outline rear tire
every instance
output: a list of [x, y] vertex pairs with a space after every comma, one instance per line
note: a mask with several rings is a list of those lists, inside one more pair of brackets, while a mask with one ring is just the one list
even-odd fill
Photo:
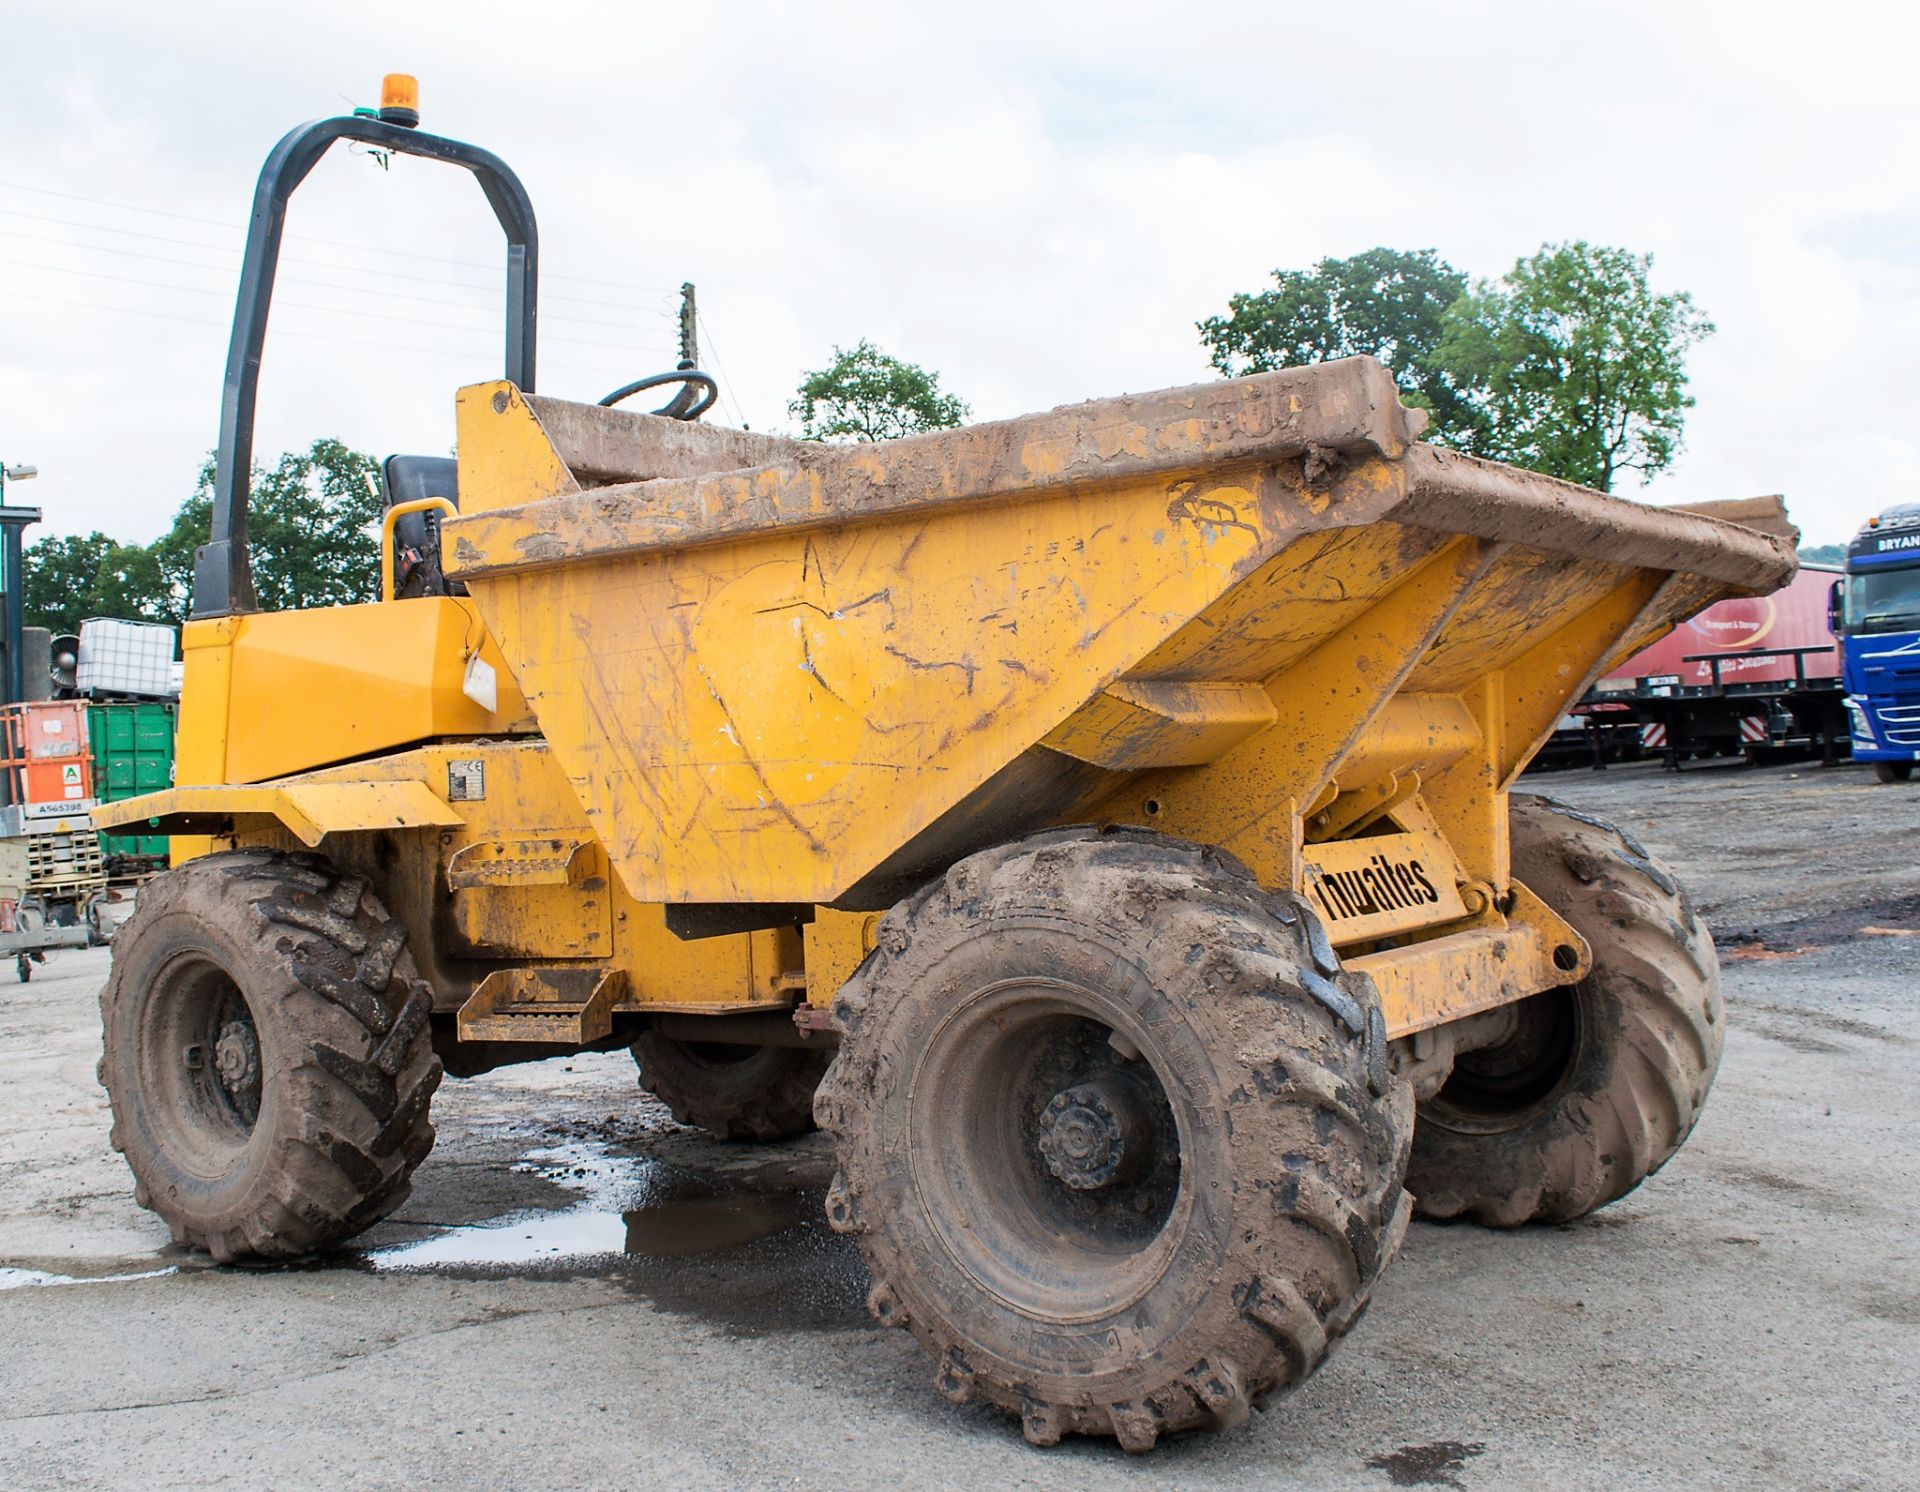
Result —
[[683, 1042], [645, 1031], [633, 1046], [641, 1085], [667, 1105], [677, 1122], [704, 1129], [722, 1141], [772, 1142], [814, 1130], [813, 1095], [831, 1059], [830, 1051], [802, 1048]]
[[1622, 830], [1544, 797], [1512, 797], [1513, 874], [1584, 935], [1593, 953], [1593, 970], [1581, 984], [1535, 996], [1514, 1007], [1512, 1034], [1497, 1046], [1461, 1054], [1441, 1091], [1419, 1106], [1408, 1182], [1421, 1215], [1441, 1219], [1465, 1216], [1492, 1226], [1568, 1221], [1619, 1199], [1660, 1168], [1687, 1138], [1703, 1106], [1721, 1054], [1725, 1031], [1716, 956], [1710, 935], [1669, 872]]
[[868, 1308], [882, 1324], [908, 1327], [936, 1360], [935, 1389], [955, 1403], [977, 1398], [1019, 1417], [1028, 1441], [1049, 1445], [1069, 1433], [1115, 1436], [1128, 1452], [1150, 1450], [1160, 1435], [1198, 1426], [1224, 1427], [1311, 1373], [1363, 1310], [1411, 1215], [1403, 1185], [1412, 1091], [1387, 1077], [1385, 1030], [1370, 981], [1343, 974], [1318, 925], [1298, 898], [1269, 893], [1220, 852], [1137, 831], [1054, 830], [968, 858], [882, 919], [876, 947], [834, 1002], [846, 1035], [815, 1103], [822, 1127], [833, 1131], [840, 1168], [827, 1198], [830, 1225], [856, 1237], [873, 1279]]
[[1901, 783], [1909, 780], [1913, 770], [1913, 764], [1908, 762], [1878, 762], [1873, 765], [1877, 781], [1883, 784]]
[[115, 942], [111, 975], [100, 999], [105, 1039], [99, 1075], [113, 1105], [112, 1141], [134, 1171], [136, 1200], [168, 1223], [176, 1243], [205, 1249], [217, 1259], [299, 1257], [353, 1235], [392, 1211], [408, 1195], [410, 1174], [434, 1143], [427, 1109], [442, 1072], [427, 1034], [431, 998], [405, 949], [406, 927], [389, 918], [359, 877], [343, 875], [318, 857], [238, 850], [193, 860], [148, 882]]

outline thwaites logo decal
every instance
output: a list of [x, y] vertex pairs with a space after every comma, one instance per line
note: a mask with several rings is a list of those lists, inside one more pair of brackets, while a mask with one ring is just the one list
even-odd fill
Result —
[[1351, 943], [1461, 918], [1467, 915], [1455, 882], [1455, 863], [1443, 840], [1430, 833], [1400, 833], [1305, 846], [1304, 891], [1316, 911], [1324, 918], [1335, 943]]

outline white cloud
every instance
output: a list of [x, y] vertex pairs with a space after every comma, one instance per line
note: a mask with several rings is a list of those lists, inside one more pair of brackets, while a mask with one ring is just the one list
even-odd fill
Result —
[[[1875, 507], [1912, 497], [1920, 449], [1906, 405], [1920, 339], [1920, 203], [1909, 184], [1920, 141], [1905, 74], [1920, 28], [1905, 5], [1376, 5], [1362, 10], [1240, 5], [736, 5], [706, 8], [336, 3], [323, 13], [254, 5], [65, 7], [11, 20], [2, 182], [0, 222], [0, 455], [40, 463], [48, 532], [98, 527], [141, 539], [163, 528], [214, 436], [235, 253], [259, 161], [285, 127], [371, 96], [387, 66], [419, 73], [427, 125], [493, 148], [517, 166], [543, 215], [546, 390], [585, 398], [669, 362], [671, 287], [695, 279], [735, 408], [758, 427], [779, 423], [800, 372], [861, 335], [934, 368], [985, 417], [1207, 376], [1192, 324], [1273, 269], [1380, 244], [1434, 248], [1470, 272], [1490, 276], [1544, 241], [1582, 237], [1655, 252], [1658, 283], [1691, 290], [1721, 330], [1697, 355], [1688, 454], [1647, 495], [1671, 501], [1783, 490], [1813, 540], [1840, 539]], [[498, 371], [495, 272], [292, 241], [263, 383], [262, 452], [336, 434], [368, 450], [447, 448], [453, 385]], [[446, 169], [335, 154], [296, 201], [291, 232], [494, 265], [498, 238], [477, 191]], [[185, 215], [152, 217], [44, 191]], [[364, 275], [423, 270], [425, 283]]]

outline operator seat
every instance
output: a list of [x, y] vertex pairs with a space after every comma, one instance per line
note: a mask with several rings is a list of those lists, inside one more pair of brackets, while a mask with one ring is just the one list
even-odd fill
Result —
[[[400, 516], [393, 528], [395, 598], [466, 595], [466, 586], [443, 575], [440, 562], [440, 511], [426, 510]], [[456, 459], [449, 457], [391, 455], [381, 463], [384, 508], [428, 497], [444, 497], [458, 506]]]

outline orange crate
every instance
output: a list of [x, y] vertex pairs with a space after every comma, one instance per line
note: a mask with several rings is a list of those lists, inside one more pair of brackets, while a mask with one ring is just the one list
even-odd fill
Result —
[[7, 705], [0, 712], [4, 719], [7, 754], [11, 758], [41, 759], [49, 757], [86, 756], [89, 752], [85, 701], [31, 701]]
[[25, 702], [0, 708], [0, 747], [5, 753], [0, 765], [5, 774], [6, 801], [15, 806], [56, 805], [80, 810], [93, 799], [92, 766], [84, 701]]

